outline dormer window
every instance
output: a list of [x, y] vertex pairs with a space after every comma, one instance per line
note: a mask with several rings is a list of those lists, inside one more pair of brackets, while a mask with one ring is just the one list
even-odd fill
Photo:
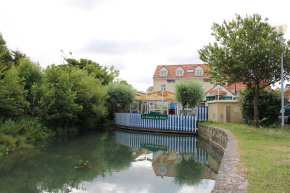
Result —
[[163, 77], [167, 77], [168, 73], [168, 71], [164, 66], [160, 71], [160, 76]]
[[183, 68], [179, 67], [178, 67], [176, 71], [176, 76], [178, 77], [182, 77], [184, 73], [184, 72]]
[[203, 76], [204, 75], [204, 71], [202, 67], [198, 66], [195, 70], [195, 76]]

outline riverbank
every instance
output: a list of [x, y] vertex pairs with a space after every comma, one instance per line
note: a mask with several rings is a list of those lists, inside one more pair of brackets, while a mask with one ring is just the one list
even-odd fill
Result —
[[245, 167], [246, 176], [248, 181], [248, 193], [290, 193], [290, 131], [289, 129], [281, 130], [283, 129], [261, 128], [255, 128], [247, 125], [241, 124], [225, 123], [227, 124], [217, 123], [204, 123], [205, 125], [223, 128], [231, 131], [237, 139], [242, 163]]

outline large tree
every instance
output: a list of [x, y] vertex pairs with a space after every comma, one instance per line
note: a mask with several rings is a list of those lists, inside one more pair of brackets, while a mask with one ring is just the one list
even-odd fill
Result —
[[281, 76], [281, 53], [284, 52], [284, 59], [286, 70], [288, 73], [289, 61], [289, 41], [287, 45], [282, 32], [278, 32], [269, 24], [267, 19], [263, 19], [260, 15], [255, 14], [251, 16], [242, 17], [238, 15], [232, 21], [225, 21], [221, 24], [214, 23], [212, 29], [212, 34], [216, 40], [199, 51], [201, 59], [209, 64], [214, 77], [221, 80], [223, 79], [230, 83], [231, 82], [244, 82], [248, 87], [253, 89], [253, 99], [254, 119], [256, 126], [258, 126], [259, 118], [258, 101], [261, 89], [270, 85], [280, 80]]
[[117, 70], [112, 66], [111, 67], [103, 66], [91, 60], [87, 59], [82, 59], [78, 60], [71, 58], [67, 58], [66, 61], [68, 66], [73, 67], [75, 67], [86, 71], [92, 76], [96, 79], [98, 79], [103, 85], [107, 85], [113, 81], [119, 74], [119, 71]]

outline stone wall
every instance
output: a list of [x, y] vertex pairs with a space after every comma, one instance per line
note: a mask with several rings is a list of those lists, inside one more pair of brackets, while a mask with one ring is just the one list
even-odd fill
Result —
[[213, 127], [203, 126], [204, 125], [199, 125], [198, 128], [198, 135], [204, 139], [212, 143], [220, 148], [224, 150], [225, 149], [227, 145], [228, 137], [225, 131], [220, 129], [217, 129]]
[[207, 126], [200, 124], [198, 130], [198, 135], [221, 149], [223, 149], [224, 153], [218, 173], [214, 189], [211, 193], [246, 193], [247, 183], [244, 172], [243, 173], [243, 168], [240, 162], [240, 157], [238, 149], [238, 145], [236, 140], [232, 133], [227, 130], [221, 128], [217, 128], [209, 126]]

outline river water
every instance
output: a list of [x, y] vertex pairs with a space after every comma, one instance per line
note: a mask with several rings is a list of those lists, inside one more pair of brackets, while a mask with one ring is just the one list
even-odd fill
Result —
[[92, 134], [87, 134], [77, 138], [54, 143], [42, 150], [32, 150], [11, 155], [5, 158], [0, 159], [0, 193], [113, 193], [210, 193], [214, 186], [216, 174], [222, 157], [222, 153], [206, 142], [193, 136], [168, 135], [141, 133], [136, 133], [121, 131], [116, 131], [112, 133]]

